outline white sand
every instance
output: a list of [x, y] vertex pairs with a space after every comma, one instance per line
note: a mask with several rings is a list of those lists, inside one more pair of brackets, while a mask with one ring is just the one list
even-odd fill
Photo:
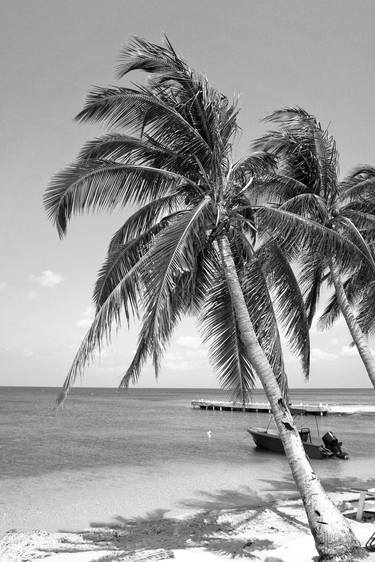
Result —
[[[0, 562], [30, 562], [36, 560], [46, 560], [50, 562], [94, 562], [107, 556], [113, 555], [114, 559], [141, 561], [142, 560], [170, 560], [172, 555], [177, 562], [220, 562], [236, 554], [236, 559], [252, 559], [262, 562], [309, 562], [316, 561], [317, 552], [306, 522], [306, 517], [300, 501], [288, 499], [264, 508], [250, 510], [236, 509], [207, 512], [207, 517], [213, 525], [199, 537], [193, 532], [190, 539], [186, 529], [186, 516], [174, 521], [173, 527], [168, 521], [161, 532], [155, 519], [155, 536], [151, 536], [153, 527], [146, 521], [140, 522], [134, 532], [138, 533], [141, 541], [143, 535], [148, 541], [148, 545], [142, 545], [135, 549], [126, 550], [129, 531], [124, 532], [120, 540], [122, 529], [91, 529], [88, 534], [34, 532], [28, 533], [9, 531], [0, 542]], [[363, 545], [375, 531], [375, 521], [365, 523], [351, 521], [353, 531]], [[330, 496], [342, 508], [349, 507], [348, 500], [357, 497], [352, 493], [335, 493]], [[370, 553], [366, 560], [375, 562], [375, 553]], [[96, 533], [94, 541], [89, 533]], [[203, 523], [210, 523], [207, 519], [202, 519]], [[173, 547], [175, 537], [177, 547]], [[150, 549], [150, 537], [153, 545]], [[177, 544], [182, 541], [184, 545]]]

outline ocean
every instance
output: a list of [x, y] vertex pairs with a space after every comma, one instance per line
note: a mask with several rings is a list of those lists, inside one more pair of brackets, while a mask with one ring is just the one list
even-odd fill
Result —
[[[53, 409], [57, 388], [0, 387], [0, 534], [10, 529], [78, 530], [102, 522], [154, 515], [171, 515], [211, 508], [251, 505], [274, 499], [294, 488], [285, 457], [256, 449], [246, 430], [249, 426], [265, 427], [269, 421], [269, 414], [201, 411], [190, 408], [192, 399], [227, 400], [228, 396], [221, 390], [191, 389], [131, 389], [127, 390], [78, 388], [73, 390], [62, 410], [56, 413]], [[310, 426], [313, 436], [322, 435], [329, 429], [343, 442], [343, 449], [350, 454], [350, 461], [334, 459], [314, 462], [314, 468], [328, 489], [363, 484], [375, 477], [375, 415], [363, 413], [352, 415], [331, 415], [320, 418], [308, 416], [296, 420], [301, 426]], [[291, 389], [291, 401], [343, 405], [375, 405], [375, 392], [371, 389]], [[254, 401], [261, 401], [265, 398], [261, 391], [254, 391]]]

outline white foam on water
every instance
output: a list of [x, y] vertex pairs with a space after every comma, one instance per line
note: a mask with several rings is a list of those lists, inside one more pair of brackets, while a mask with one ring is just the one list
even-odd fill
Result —
[[329, 405], [329, 409], [330, 413], [337, 414], [345, 414], [349, 415], [354, 414], [375, 414], [375, 405], [370, 405], [372, 404], [367, 405], [355, 404], [351, 405], [349, 404], [347, 405]]

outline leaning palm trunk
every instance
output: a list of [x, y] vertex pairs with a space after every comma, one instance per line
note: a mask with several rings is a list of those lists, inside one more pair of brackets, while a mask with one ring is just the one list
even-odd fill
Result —
[[241, 336], [248, 351], [251, 362], [262, 384], [267, 397], [270, 403], [272, 411], [298, 491], [301, 495], [315, 542], [316, 548], [322, 560], [353, 560], [353, 553], [360, 549], [360, 545], [353, 533], [348, 522], [340, 513], [325, 493], [306, 455], [297, 429], [288, 407], [283, 398], [282, 394], [271, 367], [258, 341], [250, 319], [247, 307], [238, 277], [229, 242], [226, 237], [222, 236], [219, 241], [221, 255], [229, 292], [230, 292]]
[[333, 282], [339, 307], [344, 317], [351, 335], [367, 371], [369, 377], [375, 389], [375, 362], [367, 341], [356, 319], [346, 295], [340, 276], [339, 269], [332, 259], [331, 261], [330, 266], [330, 271]]

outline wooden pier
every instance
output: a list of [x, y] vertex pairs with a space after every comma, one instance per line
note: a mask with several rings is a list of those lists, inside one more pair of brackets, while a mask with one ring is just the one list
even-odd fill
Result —
[[[256, 413], [256, 412], [263, 413], [271, 413], [271, 408], [269, 403], [261, 403], [254, 402], [243, 404], [239, 402], [223, 402], [200, 400], [195, 400], [191, 402], [193, 408], [204, 410], [221, 411]], [[301, 403], [299, 404], [290, 404], [289, 407], [292, 414], [315, 415], [326, 416], [330, 411], [329, 405], [315, 404], [305, 404]]]

